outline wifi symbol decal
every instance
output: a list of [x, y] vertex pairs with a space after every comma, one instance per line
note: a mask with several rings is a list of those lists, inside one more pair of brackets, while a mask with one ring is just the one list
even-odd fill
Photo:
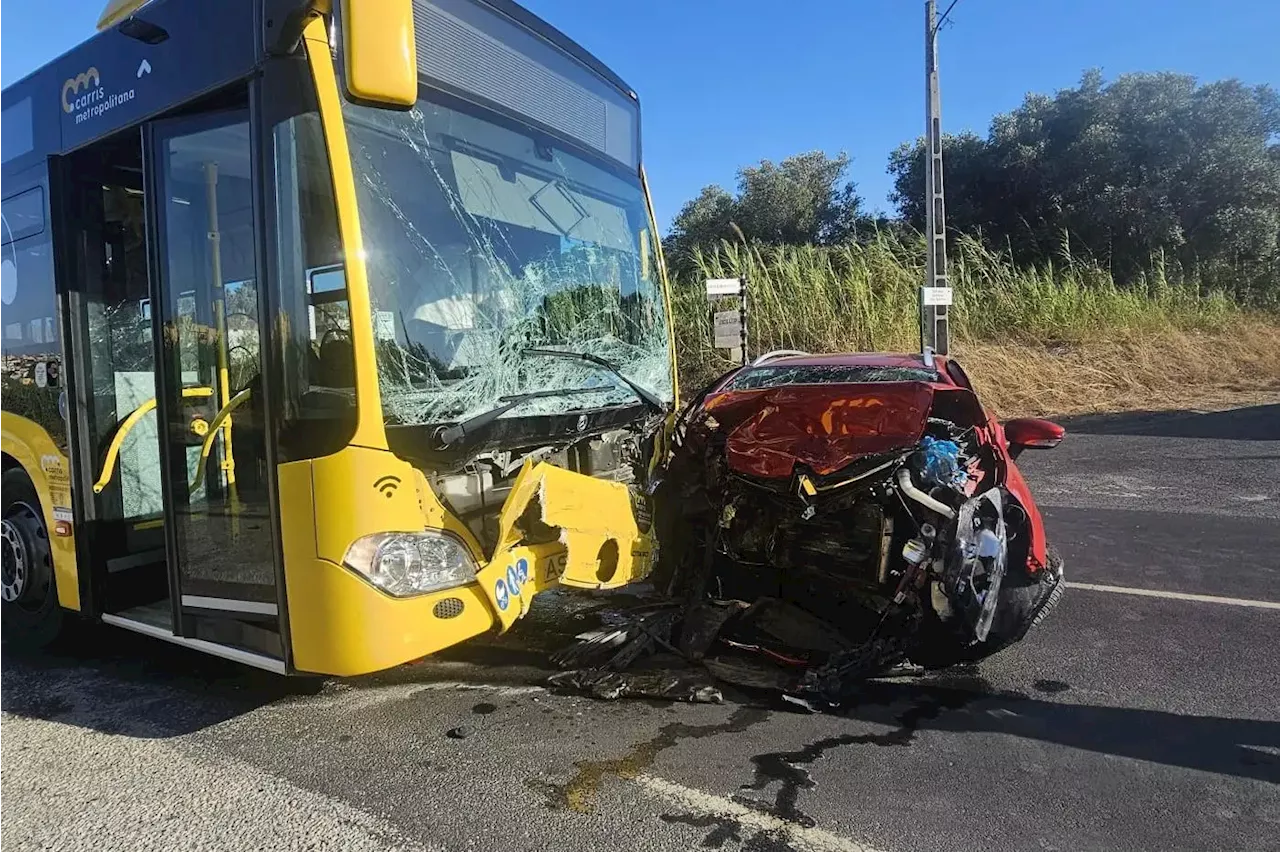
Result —
[[385, 497], [390, 499], [395, 493], [402, 481], [399, 477], [392, 475], [386, 475], [375, 481], [374, 485], [375, 489]]

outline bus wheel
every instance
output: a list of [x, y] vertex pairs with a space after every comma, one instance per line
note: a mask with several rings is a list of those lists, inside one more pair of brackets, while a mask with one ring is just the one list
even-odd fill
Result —
[[0, 560], [3, 564], [0, 582], [0, 623], [5, 641], [28, 647], [41, 647], [53, 641], [62, 629], [63, 614], [58, 602], [48, 533], [40, 509], [40, 503], [34, 488], [23, 471], [15, 468], [5, 472], [0, 480], [3, 508], [0, 518]]

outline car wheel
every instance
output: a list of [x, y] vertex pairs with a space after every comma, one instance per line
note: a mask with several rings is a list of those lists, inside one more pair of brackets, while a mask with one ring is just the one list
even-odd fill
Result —
[[63, 613], [58, 601], [51, 548], [38, 496], [24, 471], [15, 468], [5, 472], [0, 480], [3, 508], [0, 513], [0, 622], [6, 643], [29, 647], [43, 647], [56, 639], [62, 629]]
[[1049, 545], [1046, 552], [1047, 562], [1046, 569], [1034, 580], [1021, 586], [1011, 585], [1001, 591], [1001, 606], [1006, 617], [997, 621], [986, 641], [969, 647], [970, 656], [968, 661], [975, 662], [990, 656], [1022, 640], [1032, 628], [1040, 624], [1060, 600], [1065, 586], [1063, 578], [1064, 561], [1056, 549]]
[[1007, 574], [1000, 592], [1001, 598], [991, 630], [984, 641], [966, 645], [962, 639], [930, 613], [921, 631], [919, 643], [910, 655], [912, 662], [933, 669], [964, 663], [974, 663], [991, 656], [1022, 640], [1030, 630], [1045, 619], [1060, 600], [1065, 586], [1063, 575], [1064, 560], [1054, 547], [1048, 546], [1046, 570], [1034, 577], [1022, 572]]

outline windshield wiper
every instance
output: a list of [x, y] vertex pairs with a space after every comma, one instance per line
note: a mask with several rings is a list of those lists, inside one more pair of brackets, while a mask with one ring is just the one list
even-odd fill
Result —
[[439, 427], [433, 435], [437, 450], [443, 450], [460, 439], [486, 426], [517, 406], [527, 401], [540, 398], [607, 392], [609, 387], [585, 387], [581, 388], [552, 389], [528, 392], [499, 398], [500, 405], [454, 424]]
[[524, 354], [530, 354], [564, 358], [589, 363], [600, 367], [612, 374], [634, 392], [637, 397], [657, 413], [665, 415], [666, 409], [662, 400], [650, 391], [625, 376], [616, 365], [605, 359], [595, 355], [565, 350], [529, 348], [520, 351]]

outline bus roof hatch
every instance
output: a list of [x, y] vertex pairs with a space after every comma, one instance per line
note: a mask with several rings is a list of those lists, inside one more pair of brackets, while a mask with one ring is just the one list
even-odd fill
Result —
[[100, 32], [113, 27], [121, 21], [147, 4], [151, 0], [109, 0], [97, 23], [97, 30]]

